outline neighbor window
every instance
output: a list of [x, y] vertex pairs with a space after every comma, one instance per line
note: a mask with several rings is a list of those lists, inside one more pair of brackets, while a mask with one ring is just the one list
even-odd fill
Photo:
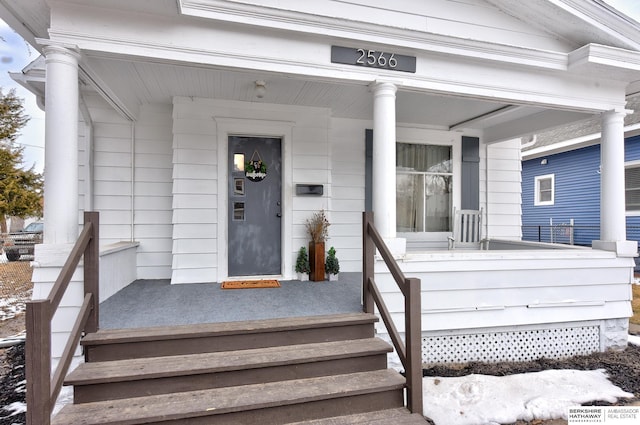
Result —
[[398, 232], [445, 232], [450, 231], [450, 220], [452, 209], [452, 186], [453, 182], [452, 161], [452, 146], [396, 143], [396, 223]]
[[535, 200], [534, 205], [544, 206], [545, 205], [554, 205], [554, 193], [555, 189], [554, 180], [554, 175], [552, 174], [535, 177]]
[[634, 165], [628, 166], [625, 169], [625, 197], [626, 211], [633, 211], [637, 212], [640, 211], [640, 164], [635, 163]]

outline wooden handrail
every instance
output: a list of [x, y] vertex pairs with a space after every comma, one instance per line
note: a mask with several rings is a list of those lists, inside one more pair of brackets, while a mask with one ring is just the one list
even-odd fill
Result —
[[[26, 421], [27, 425], [50, 425], [52, 411], [82, 334], [98, 330], [99, 278], [99, 216], [97, 212], [84, 212], [85, 225], [47, 299], [28, 301], [26, 307], [26, 329], [27, 335], [25, 347], [27, 388], [27, 406]], [[84, 257], [84, 300], [52, 379], [51, 352], [51, 321], [82, 257]]]
[[[395, 349], [405, 370], [407, 393], [407, 407], [411, 412], [423, 414], [422, 373], [421, 340], [421, 283], [419, 279], [413, 278], [406, 278], [373, 223], [373, 213], [366, 211], [363, 215], [363, 310], [368, 313], [374, 313], [376, 305], [389, 334]], [[404, 297], [405, 339], [404, 343], [394, 323], [390, 313], [375, 282], [375, 256], [376, 248], [380, 254]]]

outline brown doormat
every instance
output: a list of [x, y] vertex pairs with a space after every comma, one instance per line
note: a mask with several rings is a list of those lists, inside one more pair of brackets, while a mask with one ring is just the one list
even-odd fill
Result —
[[276, 288], [281, 286], [277, 280], [245, 280], [243, 281], [226, 281], [221, 284], [221, 289], [236, 289], [259, 288]]

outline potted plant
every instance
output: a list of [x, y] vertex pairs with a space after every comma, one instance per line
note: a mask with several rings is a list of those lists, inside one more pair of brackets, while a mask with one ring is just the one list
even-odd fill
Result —
[[325, 265], [325, 270], [329, 277], [329, 281], [338, 281], [338, 275], [340, 267], [339, 266], [339, 262], [336, 256], [336, 251], [333, 246], [329, 249]]
[[304, 246], [299, 249], [297, 258], [296, 263], [295, 270], [298, 275], [298, 280], [303, 281], [309, 281], [309, 276], [310, 268], [309, 259], [306, 248]]
[[324, 281], [325, 266], [324, 262], [325, 256], [324, 244], [328, 236], [328, 228], [330, 224], [326, 216], [324, 209], [323, 209], [313, 214], [311, 218], [307, 219], [306, 224], [306, 228], [311, 240], [309, 244], [310, 270], [310, 280], [315, 281]]

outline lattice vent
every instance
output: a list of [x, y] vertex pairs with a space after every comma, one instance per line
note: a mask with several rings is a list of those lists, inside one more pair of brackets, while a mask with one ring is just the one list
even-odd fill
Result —
[[600, 332], [598, 326], [588, 326], [570, 328], [526, 330], [517, 331], [439, 336], [428, 336], [422, 338], [422, 357], [424, 363], [462, 363], [472, 361], [492, 362], [507, 361], [528, 361], [538, 359], [543, 357], [557, 359], [578, 355], [585, 355], [598, 351], [600, 347]]

